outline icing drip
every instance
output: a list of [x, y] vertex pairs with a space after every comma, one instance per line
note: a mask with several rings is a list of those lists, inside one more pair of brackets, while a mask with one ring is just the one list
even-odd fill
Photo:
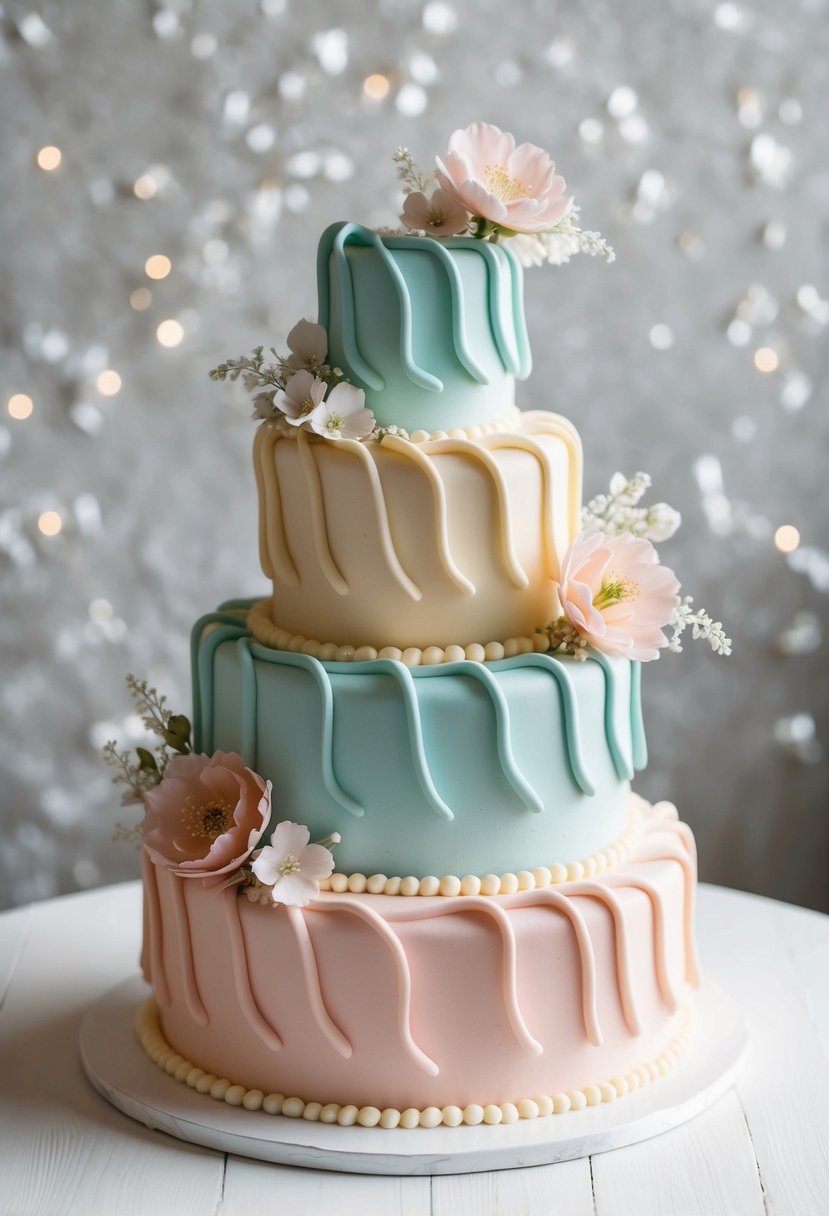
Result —
[[169, 872], [168, 879], [173, 925], [179, 951], [185, 1003], [188, 1011], [194, 1021], [203, 1026], [208, 1024], [208, 1016], [203, 1004], [196, 979], [191, 931], [186, 901], [185, 888], [187, 880]]
[[634, 768], [639, 772], [647, 766], [647, 749], [642, 712], [641, 693], [641, 662], [634, 660], [631, 664], [630, 712], [632, 735], [632, 756]]
[[282, 1041], [275, 1029], [264, 1017], [256, 1002], [251, 986], [249, 967], [244, 935], [239, 908], [239, 901], [236, 888], [232, 886], [221, 893], [230, 943], [230, 953], [232, 961], [237, 998], [241, 1009], [249, 1025], [265, 1045], [272, 1051], [280, 1051], [283, 1045]]
[[484, 447], [491, 451], [496, 450], [511, 449], [523, 451], [535, 456], [539, 464], [542, 477], [542, 504], [541, 508], [543, 552], [545, 573], [552, 580], [557, 580], [560, 575], [560, 564], [556, 550], [554, 531], [553, 471], [551, 456], [539, 443], [529, 436], [512, 433], [483, 436], [477, 441]]
[[[139, 961], [140, 972], [145, 983], [152, 986], [152, 976], [150, 962], [150, 929], [148, 899], [148, 894], [145, 885], [142, 889], [142, 940]], [[144, 872], [144, 854], [142, 849], [142, 876]]]
[[445, 453], [463, 455], [479, 462], [489, 475], [496, 497], [498, 520], [499, 552], [506, 576], [515, 588], [526, 589], [529, 585], [528, 576], [521, 566], [515, 551], [512, 535], [508, 490], [503, 474], [489, 452], [481, 444], [467, 439], [449, 438], [429, 441], [421, 445], [421, 450], [428, 455]]
[[279, 579], [283, 584], [294, 587], [299, 585], [299, 577], [288, 548], [278, 482], [275, 469], [275, 446], [282, 436], [278, 426], [266, 423], [258, 427], [254, 441], [254, 467], [257, 485], [259, 508], [259, 540], [260, 562], [266, 577]]
[[170, 991], [164, 965], [161, 911], [155, 866], [143, 848], [142, 850], [142, 864], [143, 886], [149, 936], [148, 958], [149, 962], [149, 978], [154, 988], [159, 1005], [167, 1008], [171, 1002]]
[[[664, 831], [671, 840], [671, 846], [667, 852], [659, 852], [660, 846], [657, 840], [650, 839], [641, 856], [642, 860], [672, 860], [677, 862], [683, 870], [684, 886], [684, 930], [687, 978], [692, 985], [698, 984], [700, 976], [694, 932], [694, 911], [696, 880], [696, 849], [693, 835], [688, 827], [674, 818], [677, 810], [669, 803], [654, 804], [660, 831]], [[662, 808], [671, 808], [669, 812]]]
[[617, 670], [603, 653], [597, 650], [591, 650], [588, 655], [588, 659], [597, 663], [604, 672], [606, 689], [604, 719], [606, 737], [616, 773], [620, 780], [631, 780], [635, 774], [632, 759], [625, 753], [616, 728], [616, 713], [618, 682]]
[[353, 1046], [331, 1018], [325, 1006], [320, 987], [317, 959], [304, 915], [300, 908], [286, 905], [284, 910], [295, 936], [300, 957], [308, 1001], [317, 1026], [336, 1052], [344, 1058], [351, 1058]]
[[319, 473], [313, 452], [314, 446], [304, 430], [300, 430], [297, 440], [302, 469], [305, 476], [310, 502], [310, 508], [317, 560], [328, 582], [335, 592], [340, 595], [347, 595], [349, 591], [348, 583], [337, 567], [330, 550], [325, 513], [325, 507]]
[[205, 615], [196, 622], [191, 633], [191, 667], [193, 686], [193, 724], [194, 752], [213, 752], [213, 702], [214, 677], [213, 668], [216, 647], [226, 641], [247, 637], [248, 631], [243, 620], [221, 611]]
[[678, 995], [671, 982], [668, 969], [667, 942], [665, 930], [665, 915], [662, 897], [657, 887], [646, 879], [635, 873], [609, 874], [605, 879], [608, 885], [641, 890], [648, 897], [651, 903], [654, 922], [654, 959], [657, 982], [662, 997], [671, 1012], [675, 1012], [678, 1006]]
[[641, 1024], [636, 1007], [633, 992], [630, 965], [630, 947], [623, 908], [614, 893], [600, 883], [584, 881], [568, 885], [567, 895], [584, 895], [600, 900], [610, 911], [614, 924], [617, 976], [621, 1004], [625, 1021], [631, 1034], [636, 1035], [641, 1034]]
[[562, 416], [542, 411], [528, 411], [523, 416], [523, 423], [532, 433], [552, 435], [563, 441], [568, 453], [569, 471], [568, 497], [570, 538], [574, 538], [581, 530], [582, 467], [583, 461], [581, 441], [578, 432], [571, 422]]
[[241, 637], [236, 644], [242, 681], [241, 744], [241, 754], [246, 766], [255, 770], [257, 761], [257, 707], [258, 695], [256, 674], [251, 651], [251, 643], [247, 637]]
[[525, 379], [529, 376], [532, 369], [532, 362], [529, 341], [523, 304], [523, 269], [515, 254], [501, 246], [501, 252], [506, 256], [508, 265], [510, 269], [510, 281], [512, 300], [512, 311], [514, 320], [519, 359], [518, 379]]
[[[521, 376], [522, 368], [518, 348], [518, 336], [513, 326], [505, 323], [503, 306], [506, 297], [509, 304], [509, 321], [512, 322], [512, 294], [511, 283], [513, 267], [503, 249], [486, 241], [479, 241], [477, 251], [484, 259], [487, 269], [488, 300], [490, 321], [496, 346], [505, 371], [514, 376]], [[463, 243], [451, 240], [445, 243], [448, 248], [463, 248]]]
[[314, 903], [314, 911], [331, 912], [345, 912], [356, 916], [370, 926], [388, 947], [394, 963], [398, 995], [398, 1029], [405, 1050], [423, 1071], [432, 1076], [440, 1074], [438, 1066], [413, 1040], [411, 1028], [411, 974], [407, 957], [403, 946], [382, 917], [366, 905], [353, 900], [327, 895]]

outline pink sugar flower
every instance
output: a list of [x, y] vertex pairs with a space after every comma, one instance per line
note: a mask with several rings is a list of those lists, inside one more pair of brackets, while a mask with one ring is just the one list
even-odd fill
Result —
[[564, 193], [566, 186], [564, 179], [555, 174], [555, 165], [546, 152], [529, 142], [516, 146], [514, 137], [491, 124], [475, 123], [465, 129], [455, 131], [450, 138], [448, 152], [444, 160], [436, 159], [439, 183], [443, 190], [475, 216], [511, 232], [537, 232], [552, 228], [567, 212], [572, 202]]
[[429, 198], [420, 191], [412, 191], [406, 197], [400, 217], [405, 225], [411, 229], [425, 232], [431, 236], [448, 236], [465, 232], [469, 223], [469, 214], [467, 208], [441, 188], [434, 190]]
[[669, 643], [663, 632], [679, 602], [677, 593], [680, 585], [673, 572], [660, 564], [656, 550], [648, 540], [627, 535], [609, 536], [596, 532], [588, 537], [577, 537], [564, 556], [558, 590], [563, 614], [580, 636], [598, 650], [644, 661], [658, 658], [658, 651]]
[[258, 843], [268, 822], [271, 806], [271, 785], [245, 766], [241, 758], [234, 753], [217, 752], [212, 755], [176, 755], [170, 760], [163, 780], [145, 795], [144, 846], [155, 863], [183, 877], [212, 877], [232, 872], [245, 862]]

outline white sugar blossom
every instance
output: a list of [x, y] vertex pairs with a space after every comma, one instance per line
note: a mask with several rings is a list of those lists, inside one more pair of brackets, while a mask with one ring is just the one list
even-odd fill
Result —
[[714, 653], [727, 657], [732, 653], [731, 639], [726, 636], [721, 622], [715, 621], [703, 610], [694, 611], [691, 606], [693, 601], [691, 596], [682, 597], [671, 618], [669, 625], [673, 632], [669, 640], [668, 649], [675, 653], [681, 653], [682, 647], [680, 637], [687, 628], [692, 627], [692, 639], [708, 641]]
[[327, 398], [319, 404], [310, 412], [305, 420], [313, 431], [324, 437], [337, 440], [342, 438], [360, 440], [371, 435], [375, 427], [375, 417], [371, 410], [365, 407], [365, 392], [343, 381], [330, 390]]
[[311, 416], [323, 401], [327, 387], [325, 381], [315, 376], [309, 370], [299, 370], [288, 380], [284, 391], [280, 394], [276, 404], [283, 413], [287, 422], [294, 426], [301, 426], [310, 420]]
[[[330, 876], [334, 868], [334, 860], [331, 852], [324, 844], [309, 844], [310, 833], [307, 827], [288, 821], [283, 821], [277, 825], [268, 845], [262, 848], [251, 864], [251, 870], [260, 883], [269, 888], [272, 902], [304, 907], [319, 894], [320, 881]], [[332, 845], [340, 840], [336, 834], [329, 838]]]
[[602, 255], [609, 264], [615, 260], [615, 251], [598, 232], [582, 230], [578, 225], [579, 211], [578, 205], [572, 204], [568, 211], [554, 227], [543, 231], [531, 233], [519, 233], [504, 240], [504, 245], [513, 251], [525, 267], [541, 266], [545, 264], [564, 265], [579, 252], [592, 256]]
[[670, 539], [681, 525], [681, 514], [665, 502], [642, 508], [638, 504], [651, 485], [651, 477], [646, 473], [638, 472], [629, 481], [622, 473], [616, 473], [610, 481], [610, 495], [599, 495], [589, 501], [582, 511], [582, 532], [588, 535], [594, 532], [601, 532], [609, 536], [625, 533], [658, 542]]
[[253, 398], [253, 411], [251, 416], [255, 419], [266, 420], [273, 418], [278, 414], [275, 404], [276, 389], [260, 392]]
[[287, 344], [291, 353], [285, 360], [286, 367], [296, 369], [314, 369], [325, 363], [327, 352], [327, 334], [324, 326], [302, 319], [288, 333]]
[[441, 188], [436, 188], [428, 198], [422, 191], [412, 191], [407, 194], [400, 217], [407, 228], [432, 236], [448, 236], [465, 232], [469, 225], [469, 213], [464, 207]]

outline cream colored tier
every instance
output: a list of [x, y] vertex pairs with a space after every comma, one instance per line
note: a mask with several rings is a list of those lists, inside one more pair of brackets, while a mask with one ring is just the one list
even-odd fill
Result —
[[387, 434], [380, 442], [329, 441], [280, 424], [262, 424], [253, 447], [260, 506], [260, 554], [263, 570], [274, 583], [273, 624], [300, 638], [356, 647], [448, 647], [530, 635], [557, 613], [555, 587], [562, 555], [579, 527], [582, 467], [581, 446], [575, 427], [560, 416], [541, 411], [512, 415], [514, 421], [417, 441]]
[[628, 862], [591, 879], [493, 897], [402, 897], [324, 892], [306, 908], [261, 905], [236, 892], [177, 877], [145, 861], [146, 906], [144, 972], [154, 989], [165, 1040], [183, 1061], [247, 1090], [299, 1097], [304, 1102], [403, 1110], [511, 1103], [539, 1094], [569, 1093], [625, 1076], [645, 1061], [659, 1058], [678, 1032], [683, 1002], [698, 978], [692, 926], [696, 879], [693, 837], [668, 803], [646, 809], [643, 832]]

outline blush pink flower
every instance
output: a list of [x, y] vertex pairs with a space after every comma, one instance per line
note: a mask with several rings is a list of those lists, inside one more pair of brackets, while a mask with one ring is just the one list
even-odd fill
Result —
[[469, 214], [467, 208], [442, 189], [437, 188], [428, 199], [425, 194], [419, 191], [412, 191], [406, 197], [400, 217], [408, 228], [419, 231], [423, 231], [432, 236], [449, 236], [465, 232], [469, 224]]
[[475, 216], [512, 232], [537, 232], [551, 228], [566, 214], [572, 202], [564, 193], [566, 186], [564, 179], [555, 174], [555, 165], [545, 151], [530, 143], [515, 144], [515, 138], [492, 124], [476, 123], [451, 135], [446, 159], [436, 158], [439, 183], [443, 190]]
[[662, 631], [678, 604], [679, 583], [672, 571], [660, 564], [656, 550], [648, 540], [627, 535], [612, 536], [596, 533], [586, 537], [577, 537], [564, 556], [558, 590], [563, 614], [579, 635], [595, 648], [605, 652], [645, 661], [658, 658], [658, 651], [669, 643]]
[[[250, 866], [257, 879], [264, 885], [270, 887], [273, 902], [304, 907], [319, 894], [319, 882], [333, 873], [334, 861], [331, 851], [322, 844], [309, 844], [310, 833], [307, 827], [288, 821], [277, 824], [269, 843], [259, 853]], [[335, 842], [339, 840], [339, 835], [330, 838]]]
[[245, 766], [241, 758], [234, 753], [217, 752], [212, 755], [176, 755], [170, 760], [163, 780], [145, 795], [144, 846], [154, 862], [184, 877], [211, 877], [232, 872], [248, 858], [262, 836], [270, 816], [271, 802], [271, 785]]

